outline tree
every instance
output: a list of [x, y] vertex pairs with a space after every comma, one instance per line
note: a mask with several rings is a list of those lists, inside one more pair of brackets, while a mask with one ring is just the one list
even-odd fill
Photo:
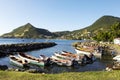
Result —
[[106, 31], [100, 31], [96, 34], [98, 35], [93, 36], [95, 37], [92, 38], [98, 41], [113, 41], [114, 38], [119, 37], [120, 37], [120, 22], [116, 22], [116, 23], [112, 25], [110, 29]]

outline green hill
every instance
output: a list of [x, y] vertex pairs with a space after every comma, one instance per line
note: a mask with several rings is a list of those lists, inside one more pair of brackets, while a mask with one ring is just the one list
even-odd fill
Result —
[[[28, 24], [22, 26], [15, 29], [11, 32], [3, 35], [0, 37], [15, 38], [51, 38], [66, 39], [95, 39], [99, 38], [97, 36], [99, 33], [101, 36], [100, 32], [109, 31], [110, 31], [112, 25], [117, 24], [115, 23], [120, 22], [120, 18], [119, 17], [109, 16], [103, 16], [97, 20], [91, 25], [82, 29], [71, 31], [72, 32], [68, 31], [54, 32], [53, 33], [45, 29], [43, 29], [37, 28], [33, 26], [29, 23], [26, 23]], [[112, 38], [110, 39], [113, 39], [115, 37], [117, 37], [115, 36]], [[109, 37], [111, 37], [110, 35]]]
[[0, 37], [14, 38], [50, 38], [55, 35], [47, 30], [38, 28], [37, 28], [32, 25], [29, 23], [28, 23], [15, 29], [11, 32], [6, 34], [4, 34]]
[[87, 29], [89, 31], [93, 31], [97, 30], [101, 28], [106, 29], [110, 28], [115, 22], [120, 22], [120, 18], [112, 16], [104, 16], [100, 18], [90, 26], [83, 29]]
[[100, 31], [104, 31], [109, 30], [111, 26], [117, 22], [120, 22], [120, 18], [112, 16], [103, 16], [97, 20], [91, 25], [82, 29], [77, 30], [73, 31], [69, 34], [68, 35], [64, 35], [65, 38], [72, 39], [86, 39], [87, 38], [88, 39], [93, 37]]
[[70, 31], [61, 31], [57, 32], [53, 32], [54, 34], [54, 38], [61, 39], [67, 39], [61, 36], [66, 35], [70, 33]]

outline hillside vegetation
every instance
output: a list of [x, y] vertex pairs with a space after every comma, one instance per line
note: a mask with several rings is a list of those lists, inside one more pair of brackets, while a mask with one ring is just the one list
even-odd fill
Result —
[[16, 38], [49, 38], [53, 36], [55, 34], [53, 34], [47, 30], [46, 29], [42, 29], [34, 27], [34, 26], [29, 23], [26, 24], [15, 29], [11, 32], [6, 34], [2, 35], [2, 37], [7, 37], [11, 38], [9, 37]]
[[[29, 23], [28, 23], [25, 25], [19, 27], [15, 29], [11, 32], [6, 34], [4, 34], [0, 37], [15, 38], [45, 38], [49, 39], [47, 38], [54, 39], [52, 38], [57, 39], [55, 38], [60, 39], [94, 39], [98, 41], [101, 41], [103, 38], [103, 41], [112, 41], [114, 39], [112, 38], [120, 37], [120, 35], [117, 33], [120, 33], [120, 31], [118, 30], [112, 30], [113, 27], [111, 26], [114, 26], [118, 24], [119, 22], [120, 24], [120, 19], [119, 17], [109, 16], [103, 16], [97, 20], [91, 25], [82, 29], [77, 30], [73, 31], [70, 32], [70, 31], [53, 32], [51, 32], [45, 29], [37, 28], [32, 25]], [[104, 37], [103, 35], [100, 40], [100, 37], [103, 33]], [[108, 40], [107, 39], [107, 37], [109, 37]], [[115, 35], [112, 35], [113, 34]]]
[[120, 18], [112, 16], [103, 16], [97, 20], [91, 25], [82, 29], [78, 30], [76, 30], [72, 32], [67, 35], [62, 36], [65, 38], [72, 39], [93, 39], [93, 37], [94, 37], [98, 34], [99, 34], [100, 31], [104, 31], [102, 32], [106, 31], [110, 31], [111, 26], [112, 26], [118, 22], [120, 22]]
[[111, 16], [104, 16], [100, 18], [96, 21], [90, 26], [83, 29], [88, 29], [88, 31], [92, 31], [91, 32], [102, 28], [105, 29], [109, 29], [114, 23], [119, 22], [120, 22], [120, 18]]
[[106, 41], [104, 42], [108, 41], [107, 42], [109, 41], [110, 42], [114, 40], [114, 38], [116, 38], [120, 37], [120, 22], [117, 22], [111, 26], [110, 29], [104, 31], [102, 30], [97, 33], [93, 38], [95, 39], [93, 40], [102, 41]]

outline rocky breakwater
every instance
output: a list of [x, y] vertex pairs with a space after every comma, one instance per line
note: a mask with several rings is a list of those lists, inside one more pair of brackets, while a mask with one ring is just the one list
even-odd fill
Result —
[[35, 43], [26, 43], [12, 44], [6, 44], [0, 45], [0, 57], [2, 57], [6, 56], [10, 54], [13, 54], [15, 52], [24, 52], [34, 50], [46, 48], [51, 47], [56, 45], [56, 43], [52, 42], [38, 43], [39, 42]]

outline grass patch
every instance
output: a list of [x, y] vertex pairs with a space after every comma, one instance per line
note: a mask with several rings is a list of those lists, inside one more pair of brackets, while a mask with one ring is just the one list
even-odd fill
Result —
[[103, 71], [97, 71], [83, 72], [71, 72], [67, 73], [66, 71], [66, 73], [52, 74], [42, 74], [38, 73], [36, 74], [24, 72], [20, 72], [8, 71], [0, 71], [0, 80], [120, 80], [119, 73], [120, 75], [120, 71], [109, 71], [111, 72]]

